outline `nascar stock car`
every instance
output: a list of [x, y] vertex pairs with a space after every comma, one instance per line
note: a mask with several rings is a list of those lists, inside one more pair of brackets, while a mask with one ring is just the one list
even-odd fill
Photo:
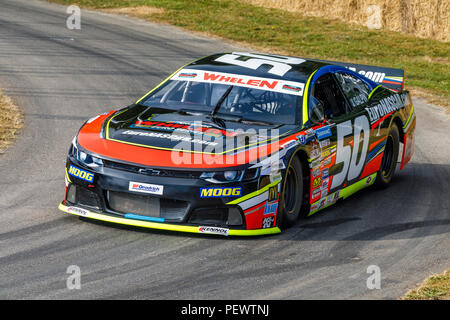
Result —
[[414, 151], [415, 113], [409, 93], [403, 89], [404, 70], [275, 55], [233, 52], [211, 55], [185, 65], [132, 105], [96, 116], [86, 121], [73, 140], [68, 153], [65, 180], [65, 196], [58, 208], [64, 212], [92, 219], [127, 225], [167, 230], [224, 235], [257, 235], [277, 233], [294, 224], [300, 216], [309, 216], [370, 185], [385, 187], [391, 182], [398, 161], [401, 169], [408, 163]]

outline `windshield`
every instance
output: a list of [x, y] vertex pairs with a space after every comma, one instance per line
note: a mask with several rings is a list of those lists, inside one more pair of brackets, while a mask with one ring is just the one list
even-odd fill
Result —
[[244, 120], [255, 121], [263, 121], [278, 124], [291, 124], [300, 123], [297, 110], [299, 109], [300, 96], [296, 94], [283, 93], [261, 89], [245, 87], [235, 83], [225, 84], [192, 81], [188, 80], [169, 80], [138, 103], [146, 106], [179, 110], [178, 109], [202, 112], [211, 114], [214, 110], [215, 117], [237, 117]]

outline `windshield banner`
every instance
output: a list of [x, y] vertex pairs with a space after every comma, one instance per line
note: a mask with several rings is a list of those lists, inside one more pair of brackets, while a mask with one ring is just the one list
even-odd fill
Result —
[[303, 95], [304, 83], [295, 82], [276, 79], [264, 78], [242, 75], [209, 71], [190, 69], [183, 69], [177, 72], [170, 80], [201, 82], [206, 83], [225, 84], [270, 91], [287, 94], [301, 96]]

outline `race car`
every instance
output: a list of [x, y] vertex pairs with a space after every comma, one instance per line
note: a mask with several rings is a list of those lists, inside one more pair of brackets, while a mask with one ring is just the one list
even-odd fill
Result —
[[396, 69], [285, 56], [242, 52], [215, 54], [197, 60], [180, 68], [143, 97], [126, 107], [98, 115], [85, 122], [71, 143], [67, 159], [65, 179], [65, 197], [58, 207], [62, 211], [87, 218], [131, 226], [196, 233], [243, 236], [273, 234], [295, 224], [299, 217], [309, 216], [371, 185], [384, 188], [392, 181], [398, 161], [401, 170], [413, 156], [416, 119], [410, 95], [404, 88], [404, 71]]

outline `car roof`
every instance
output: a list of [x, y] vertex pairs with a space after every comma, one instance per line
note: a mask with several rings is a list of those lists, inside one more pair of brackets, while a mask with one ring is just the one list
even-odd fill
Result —
[[265, 78], [280, 79], [306, 83], [310, 75], [322, 67], [331, 64], [317, 60], [300, 58], [295, 57], [295, 59], [300, 59], [304, 60], [302, 63], [294, 64], [289, 63], [290, 69], [282, 75], [275, 74], [271, 72], [272, 65], [264, 64], [255, 69], [250, 68], [234, 64], [218, 61], [219, 58], [226, 55], [239, 55], [239, 60], [244, 61], [250, 59], [259, 57], [263, 58], [264, 56], [269, 58], [274, 57], [275, 59], [294, 58], [294, 57], [275, 55], [248, 53], [227, 53], [219, 53], [204, 57], [193, 62], [183, 68], [208, 71], [212, 71], [233, 74], [251, 76]]

